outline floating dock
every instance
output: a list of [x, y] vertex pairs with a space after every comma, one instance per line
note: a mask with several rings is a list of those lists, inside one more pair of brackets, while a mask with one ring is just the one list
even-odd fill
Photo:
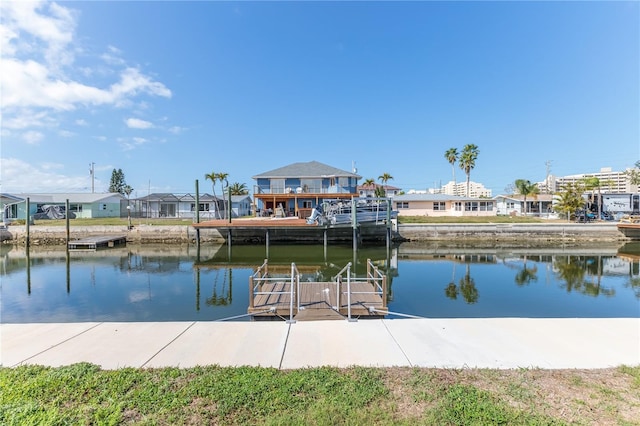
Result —
[[83, 251], [81, 250], [90, 251], [94, 251], [103, 248], [110, 248], [126, 244], [126, 236], [95, 236], [93, 237], [88, 237], [81, 239], [70, 241], [68, 243], [68, 249], [70, 250]]
[[387, 298], [388, 292], [387, 279], [370, 260], [367, 260], [367, 274], [363, 277], [351, 276], [351, 262], [331, 280], [322, 282], [303, 279], [295, 264], [291, 264], [290, 273], [276, 273], [270, 269], [267, 261], [252, 274], [249, 279], [250, 288], [248, 313], [256, 319], [281, 318], [290, 321], [334, 320], [339, 319], [355, 320], [357, 318], [383, 318], [387, 313]]

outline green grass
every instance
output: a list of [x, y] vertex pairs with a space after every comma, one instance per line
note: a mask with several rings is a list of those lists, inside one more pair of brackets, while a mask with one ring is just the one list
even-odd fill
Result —
[[[425, 424], [452, 425], [543, 425], [572, 423], [575, 418], [567, 418], [565, 414], [587, 409], [586, 424], [615, 423], [633, 424], [640, 402], [635, 381], [640, 373], [640, 366], [606, 370], [608, 392], [602, 392], [602, 378], [591, 380], [587, 369], [585, 386], [603, 399], [591, 405], [605, 407], [600, 413], [567, 400], [557, 407], [553, 401], [545, 403], [551, 385], [559, 391], [569, 386], [575, 371], [571, 370], [562, 375], [556, 371], [528, 370], [449, 370], [406, 368], [377, 369], [356, 367], [343, 369], [325, 367], [285, 371], [270, 368], [248, 367], [233, 368], [214, 366], [180, 369], [175, 368], [102, 370], [91, 364], [82, 363], [56, 368], [33, 366], [0, 369], [0, 425], [119, 424], [230, 424], [300, 425]], [[527, 387], [528, 391], [510, 395], [514, 385]]]
[[400, 224], [411, 223], [491, 223], [541, 223], [566, 222], [566, 220], [550, 220], [533, 217], [517, 216], [495, 216], [485, 217], [481, 216], [475, 217], [443, 217], [421, 216], [398, 216], [398, 220]]

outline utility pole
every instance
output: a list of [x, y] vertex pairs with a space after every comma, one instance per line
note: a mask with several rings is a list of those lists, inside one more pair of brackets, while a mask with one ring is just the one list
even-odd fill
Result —
[[90, 162], [90, 167], [91, 185], [91, 193], [94, 193], [94, 186], [95, 176], [95, 172], [94, 168], [95, 164], [93, 161], [91, 164]]

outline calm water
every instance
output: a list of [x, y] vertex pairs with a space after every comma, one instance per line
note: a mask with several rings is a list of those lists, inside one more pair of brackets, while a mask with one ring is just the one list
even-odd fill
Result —
[[371, 259], [391, 276], [389, 311], [427, 317], [640, 317], [640, 243], [623, 245], [611, 245], [544, 247], [497, 247], [403, 244], [388, 251], [383, 247], [361, 249], [355, 254], [350, 247], [328, 246], [326, 250], [321, 246], [271, 246], [268, 251], [264, 246], [202, 246], [199, 251], [193, 246], [130, 246], [93, 252], [68, 252], [62, 248], [31, 248], [27, 254], [24, 248], [1, 247], [0, 255], [0, 320], [5, 323], [39, 322], [124, 321], [181, 321], [222, 319], [246, 314], [248, 305], [248, 280], [254, 269], [268, 257], [270, 267], [288, 270], [293, 260], [304, 274], [328, 278], [353, 261], [355, 273], [362, 275], [367, 257]]

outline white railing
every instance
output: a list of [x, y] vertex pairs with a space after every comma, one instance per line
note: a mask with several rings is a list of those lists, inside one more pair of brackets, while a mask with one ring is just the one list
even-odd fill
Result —
[[[367, 272], [365, 277], [352, 277], [351, 270], [352, 263], [350, 262], [332, 278], [336, 283], [336, 300], [337, 306], [333, 308], [339, 311], [341, 304], [342, 286], [344, 282], [343, 276], [346, 276], [346, 283], [347, 287], [346, 291], [347, 301], [347, 317], [348, 321], [352, 321], [351, 314], [351, 296], [355, 294], [374, 294], [380, 296], [382, 301], [382, 307], [386, 309], [387, 289], [387, 280], [385, 275], [372, 263], [371, 259], [367, 259]], [[365, 282], [369, 284], [374, 288], [370, 291], [352, 291], [351, 286], [352, 282]]]
[[[255, 296], [260, 295], [284, 295], [288, 294], [290, 296], [289, 309], [289, 318], [288, 322], [293, 323], [294, 309], [294, 305], [297, 311], [300, 307], [299, 297], [300, 287], [300, 274], [295, 264], [291, 263], [291, 275], [288, 277], [274, 277], [269, 275], [268, 261], [266, 259], [263, 264], [249, 277], [250, 288], [249, 301], [249, 307], [253, 309], [254, 305]], [[265, 283], [274, 282], [286, 282], [288, 279], [290, 282], [290, 286], [288, 290], [278, 291], [273, 290], [269, 291], [263, 291], [262, 287]]]

